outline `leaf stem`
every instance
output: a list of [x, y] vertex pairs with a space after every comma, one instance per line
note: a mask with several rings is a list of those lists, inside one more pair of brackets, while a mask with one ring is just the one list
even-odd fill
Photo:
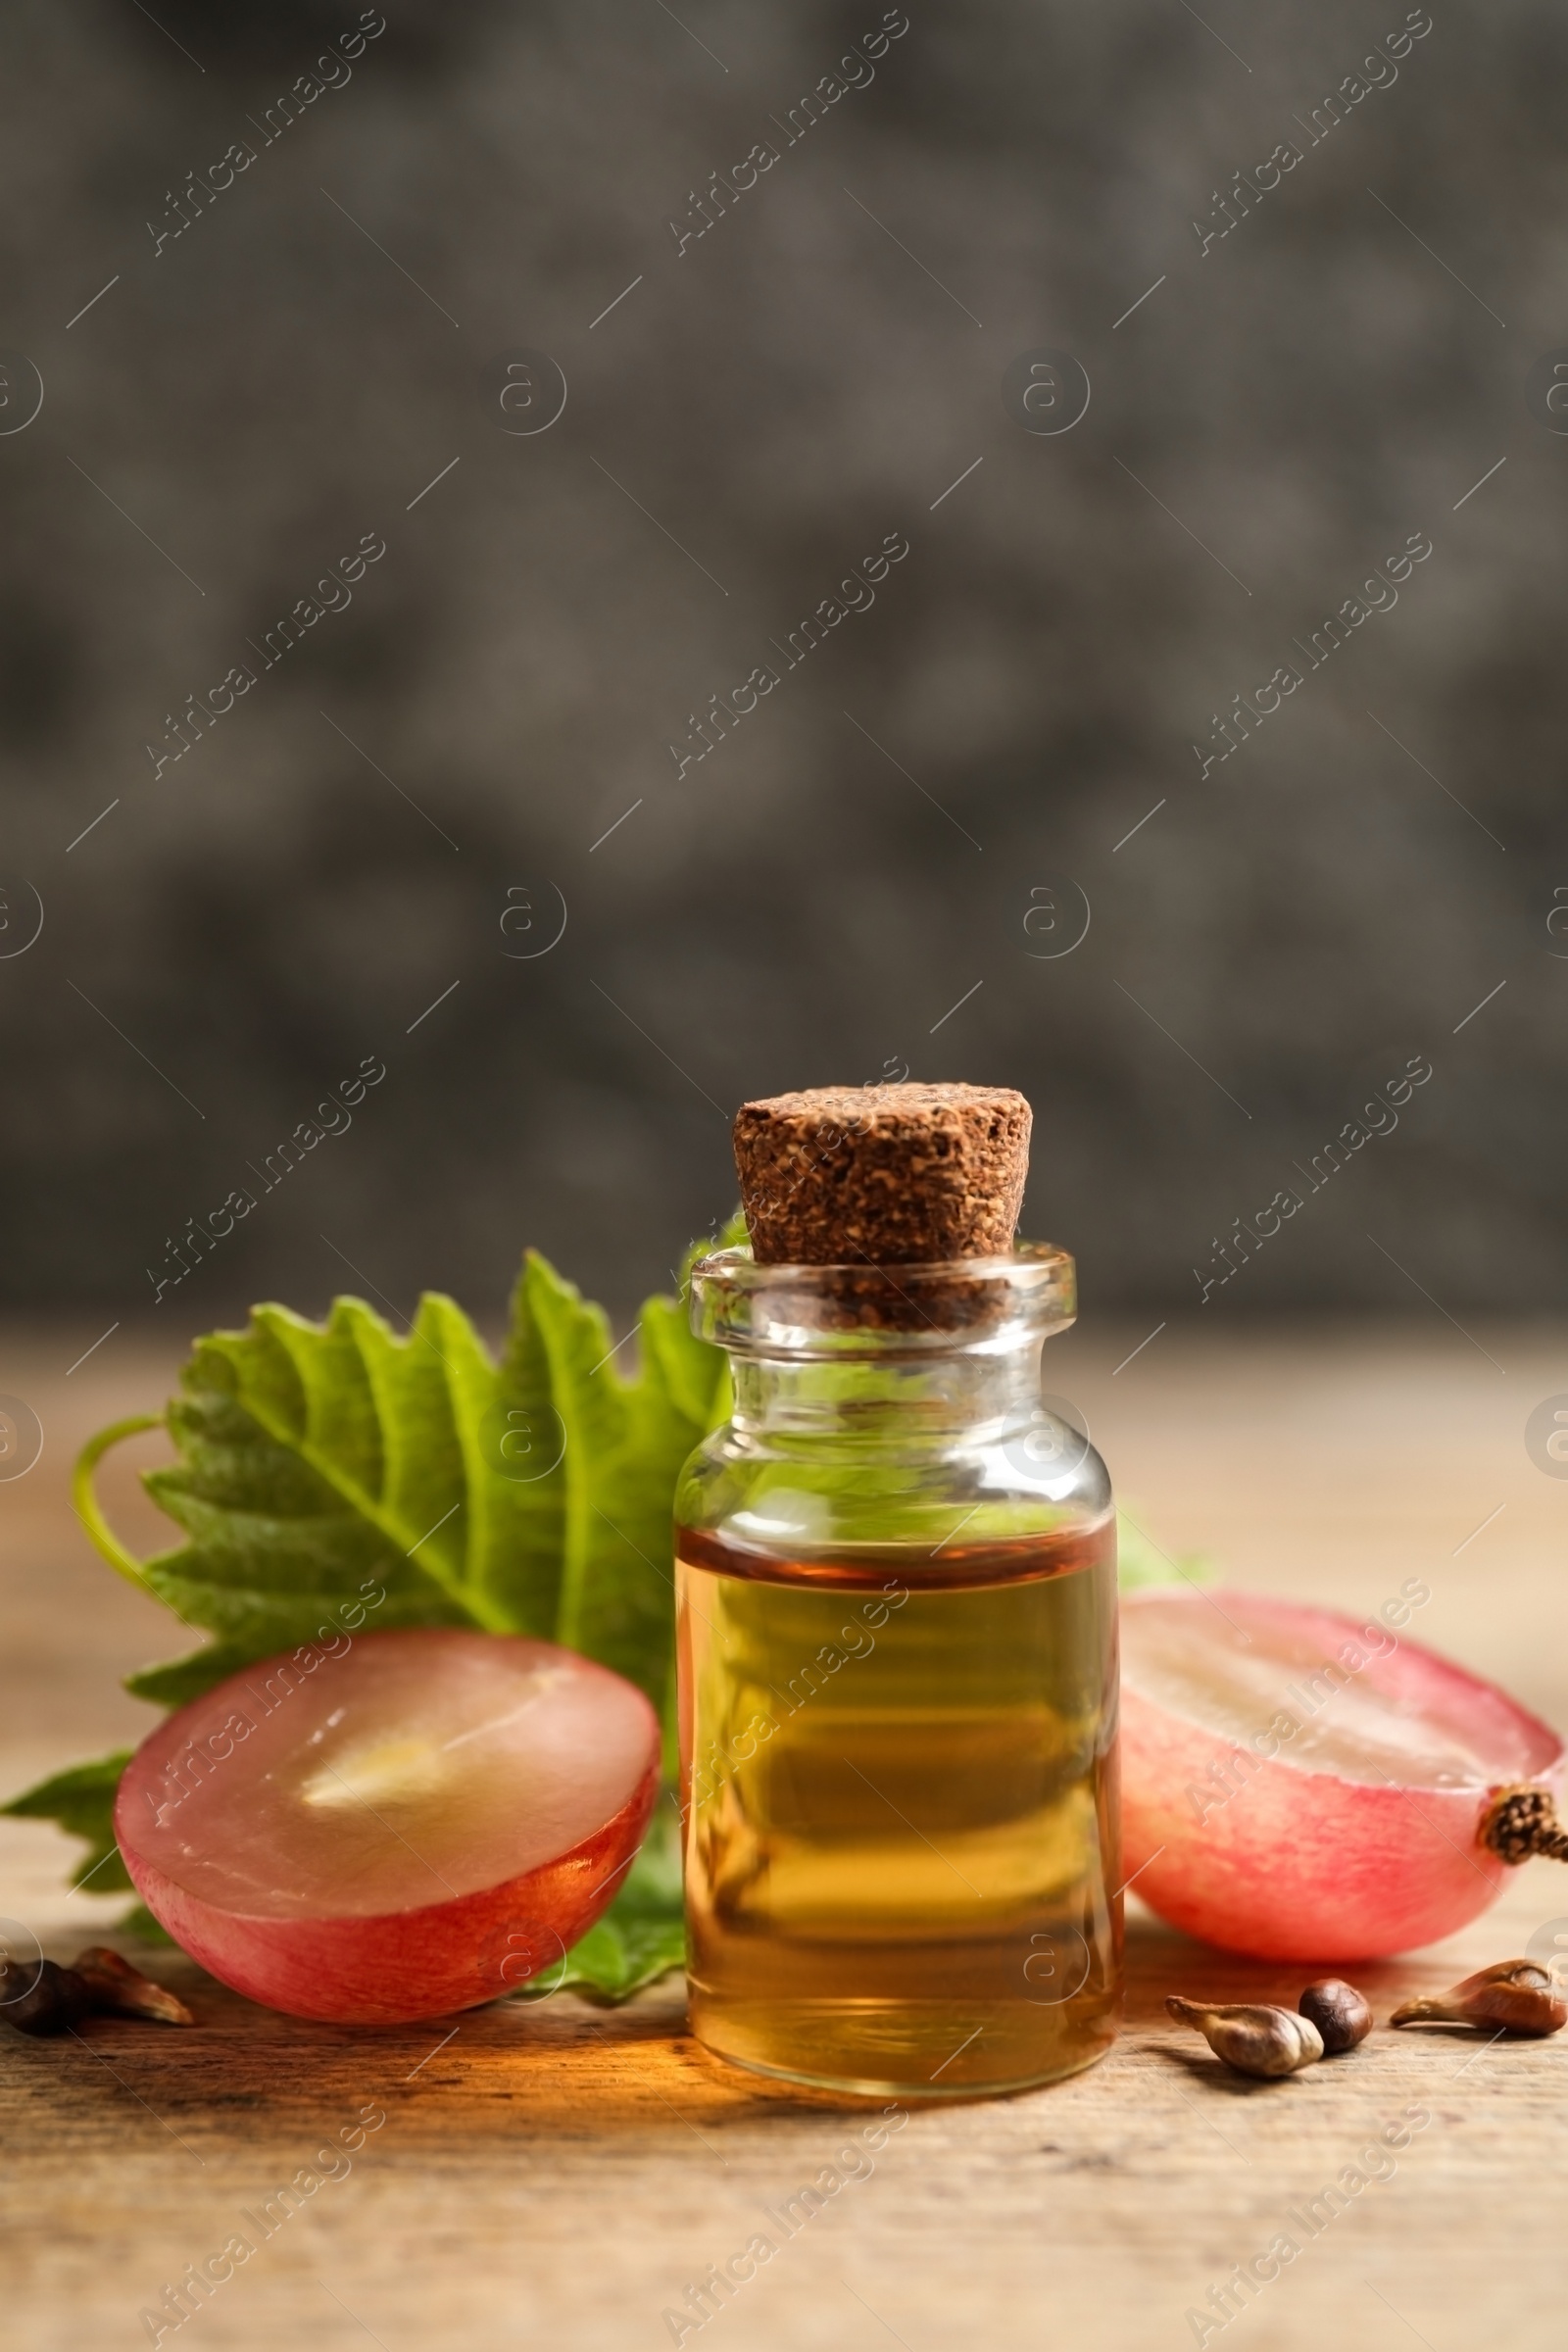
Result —
[[97, 1432], [84, 1446], [73, 1471], [72, 1501], [87, 1535], [104, 1559], [125, 1579], [143, 1590], [147, 1587], [142, 1563], [116, 1537], [103, 1513], [93, 1482], [98, 1463], [112, 1447], [137, 1434], [167, 1426], [165, 1414], [133, 1415]]

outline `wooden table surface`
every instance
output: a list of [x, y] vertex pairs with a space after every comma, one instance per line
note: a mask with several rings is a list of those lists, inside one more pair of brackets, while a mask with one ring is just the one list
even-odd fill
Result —
[[[224, 2241], [365, 2109], [385, 2121], [178, 2332], [187, 2344], [481, 2352], [513, 2344], [621, 2352], [672, 2342], [662, 2311], [759, 2230], [867, 2119], [718, 2070], [685, 2036], [678, 1980], [608, 2013], [564, 1996], [534, 2009], [505, 2003], [431, 2027], [372, 2030], [313, 2027], [255, 2008], [170, 1954], [153, 1963], [201, 2012], [187, 2034], [97, 2020], [86, 2042], [0, 2037], [9, 2176], [1, 2216], [10, 2340], [29, 2352], [100, 2352], [152, 2340], [140, 2312]], [[1203, 2337], [1259, 2348], [1561, 2352], [1564, 2268], [1553, 2221], [1568, 2152], [1568, 2039], [1490, 2046], [1462, 2033], [1378, 2034], [1357, 2057], [1271, 2085], [1227, 2075], [1163, 2014], [1165, 1992], [1294, 1998], [1298, 1975], [1214, 1956], [1134, 1913], [1126, 2032], [1105, 2063], [1065, 2085], [1010, 2099], [920, 2111], [699, 2332], [729, 2352], [869, 2352], [886, 2343], [1121, 2350], [1197, 2342], [1187, 2311], [1280, 2233], [1388, 2122], [1414, 2108], [1431, 2119], [1241, 2314]], [[1046, 1386], [1078, 1401], [1135, 1512], [1165, 1546], [1210, 1550], [1235, 1582], [1369, 1609], [1417, 1573], [1435, 1595], [1415, 1631], [1568, 1725], [1568, 1486], [1537, 1471], [1522, 1443], [1528, 1412], [1568, 1382], [1568, 1342], [1546, 1326], [1460, 1330], [1436, 1316], [1404, 1327], [1332, 1324], [1237, 1336], [1175, 1325], [1114, 1374], [1144, 1330], [1100, 1325], [1052, 1345]], [[101, 1421], [162, 1400], [173, 1359], [124, 1333], [65, 1378], [93, 1330], [12, 1330], [0, 1353], [0, 1388], [26, 1398], [44, 1425], [44, 1456], [25, 1478], [0, 1487], [4, 1623], [0, 1791], [136, 1736], [153, 1719], [116, 1688], [119, 1673], [173, 1649], [168, 1618], [95, 1561], [70, 1511], [64, 1475], [78, 1439]], [[1568, 1918], [1568, 1873], [1539, 1861], [1514, 1875], [1497, 1909], [1446, 1946], [1360, 1973], [1381, 2018], [1406, 1990], [1440, 1986]], [[69, 1843], [44, 1824], [0, 1823], [0, 1906], [65, 1958], [122, 1906], [66, 1894]], [[168, 1537], [122, 1470], [111, 1488], [117, 1513], [144, 1543]]]

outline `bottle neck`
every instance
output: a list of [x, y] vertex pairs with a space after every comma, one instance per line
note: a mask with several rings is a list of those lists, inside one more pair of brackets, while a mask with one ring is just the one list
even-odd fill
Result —
[[946, 1447], [961, 1440], [989, 1440], [1031, 1418], [1039, 1403], [1041, 1333], [1010, 1334], [1008, 1343], [914, 1356], [904, 1350], [838, 1363], [730, 1351], [734, 1400], [732, 1427], [739, 1440], [774, 1450], [884, 1453]]

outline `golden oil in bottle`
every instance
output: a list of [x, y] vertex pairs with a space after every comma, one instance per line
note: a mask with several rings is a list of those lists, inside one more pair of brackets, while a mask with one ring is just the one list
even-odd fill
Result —
[[1121, 1977], [1115, 1789], [1116, 1594], [1112, 1523], [975, 1545], [858, 1544], [824, 1556], [782, 1558], [698, 1531], [676, 1531], [691, 2016], [695, 2034], [711, 2051], [752, 2069], [835, 2087], [934, 2098], [1041, 2083], [1093, 2063], [1111, 2041]]

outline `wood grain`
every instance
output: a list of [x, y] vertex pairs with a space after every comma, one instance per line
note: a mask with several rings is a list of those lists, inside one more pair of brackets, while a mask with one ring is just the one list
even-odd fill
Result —
[[[152, 1964], [200, 2013], [187, 2034], [100, 2020], [62, 2044], [0, 2038], [9, 2179], [0, 2227], [12, 2339], [35, 2352], [147, 2343], [141, 2309], [238, 2231], [259, 2248], [178, 2332], [185, 2344], [479, 2352], [519, 2343], [624, 2352], [673, 2341], [662, 2313], [756, 2233], [867, 2124], [867, 2111], [773, 2090], [708, 2063], [684, 2035], [678, 1984], [610, 2013], [569, 2000], [497, 2006], [434, 2027], [359, 2031], [309, 2026], [255, 2009], [168, 1954]], [[1046, 2093], [918, 2112], [827, 2201], [699, 2332], [710, 2348], [860, 2352], [879, 2344], [1124, 2349], [1197, 2342], [1187, 2311], [1283, 2231], [1303, 2250], [1207, 2340], [1282, 2352], [1487, 2344], [1558, 2352], [1563, 2270], [1549, 2216], [1568, 2152], [1568, 2039], [1508, 2045], [1446, 2030], [1376, 2034], [1360, 2053], [1273, 2085], [1232, 2077], [1164, 2016], [1164, 1993], [1295, 1998], [1295, 1976], [1207, 1953], [1134, 1912], [1126, 2033], [1100, 2069]], [[1219, 1553], [1236, 1580], [1368, 1608], [1416, 1572], [1435, 1590], [1419, 1634], [1503, 1681], [1552, 1720], [1568, 1722], [1568, 1595], [1562, 1564], [1568, 1486], [1541, 1476], [1521, 1443], [1528, 1410], [1568, 1379], [1568, 1353], [1543, 1330], [1457, 1331], [1433, 1325], [1221, 1337], [1172, 1328], [1113, 1376], [1145, 1329], [1099, 1327], [1053, 1347], [1046, 1386], [1079, 1402], [1142, 1523], [1168, 1548]], [[0, 1786], [135, 1736], [147, 1714], [115, 1689], [116, 1674], [171, 1648], [168, 1620], [92, 1558], [65, 1501], [65, 1468], [79, 1434], [163, 1396], [172, 1360], [125, 1339], [64, 1381], [93, 1330], [14, 1336], [1, 1385], [31, 1401], [47, 1433], [39, 1467], [0, 1492], [5, 1547]], [[1531, 1863], [1485, 1921], [1429, 1954], [1358, 1972], [1381, 2020], [1401, 1996], [1515, 1951], [1568, 1908], [1568, 1876]], [[67, 1843], [39, 1825], [2, 1825], [0, 1904], [66, 1958], [117, 1908], [64, 1893]], [[1410, 2108], [1431, 2118], [1315, 2236], [1290, 2219]], [[367, 2107], [385, 2116], [349, 2162], [263, 2239], [252, 2216]], [[122, 1475], [114, 1509], [145, 1541], [163, 1530]]]

